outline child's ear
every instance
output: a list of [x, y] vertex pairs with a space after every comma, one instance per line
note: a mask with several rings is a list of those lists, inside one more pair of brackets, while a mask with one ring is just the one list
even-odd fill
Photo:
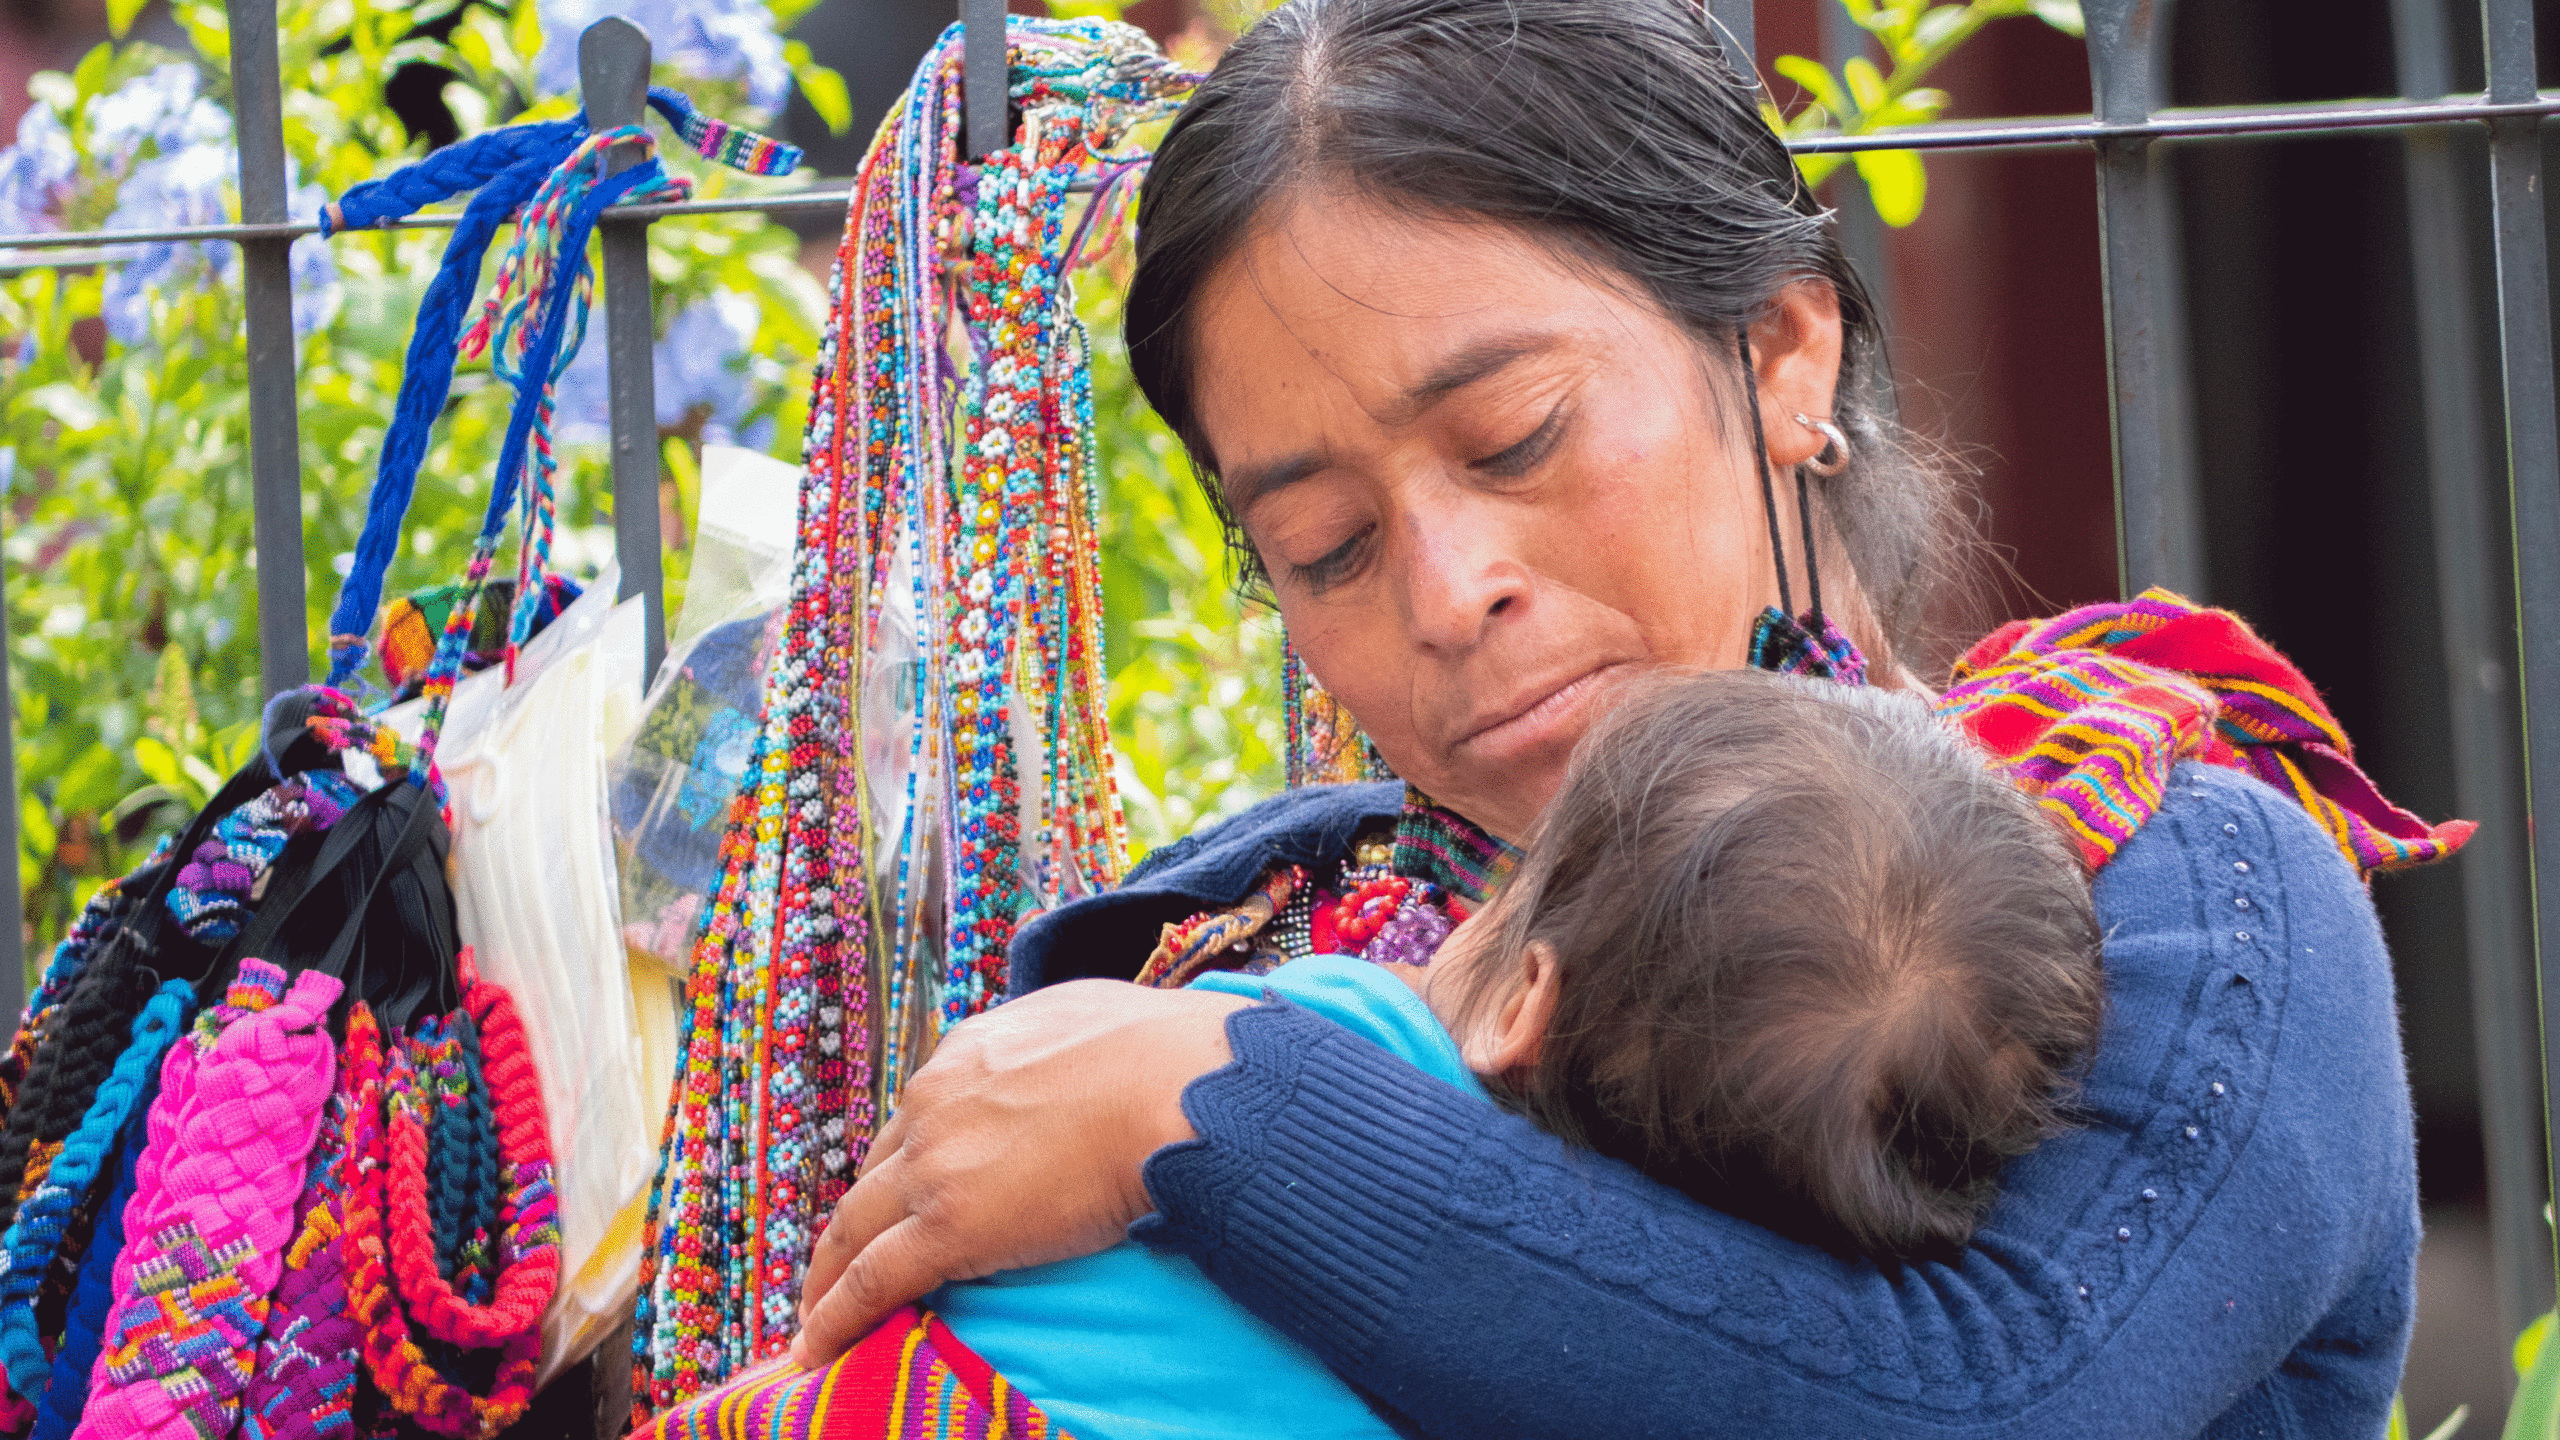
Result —
[[1520, 971], [1492, 1023], [1479, 1029], [1463, 1048], [1470, 1069], [1481, 1075], [1498, 1075], [1536, 1064], [1558, 999], [1558, 960], [1552, 945], [1542, 940], [1529, 943], [1522, 958]]

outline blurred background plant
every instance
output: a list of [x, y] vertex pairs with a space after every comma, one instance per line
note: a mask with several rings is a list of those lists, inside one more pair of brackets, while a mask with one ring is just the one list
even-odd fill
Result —
[[[148, 242], [70, 256], [0, 277], [0, 490], [6, 492], [6, 586], [22, 796], [19, 867], [36, 958], [98, 883], [138, 862], [147, 844], [248, 756], [258, 707], [245, 376], [234, 246]], [[279, 17], [295, 217], [463, 132], [575, 112], [575, 35], [605, 9], [635, 9], [656, 38], [660, 80], [684, 87], [712, 114], [761, 125], [794, 86], [839, 127], [846, 122], [844, 84], [781, 34], [806, 3], [737, 0], [608, 7], [589, 0], [415, 5], [387, 0], [283, 0]], [[140, 0], [112, 0], [112, 36], [67, 71], [38, 74], [14, 145], [0, 153], [0, 231], [152, 228], [224, 221], [237, 214], [224, 11], [216, 0], [174, 0], [168, 15], [184, 48], [132, 36]], [[671, 584], [682, 585], [694, 446], [709, 439], [796, 451], [803, 372], [817, 345], [824, 296], [782, 227], [715, 216], [654, 227], [658, 408], [667, 452]], [[359, 522], [417, 301], [442, 252], [443, 232], [422, 230], [304, 239], [293, 250], [310, 634], [317, 640]], [[394, 595], [457, 575], [479, 517], [505, 406], [484, 365], [464, 365], [426, 464], [390, 589]], [[561, 435], [569, 442], [560, 557], [577, 574], [609, 554], [600, 344], [564, 387]], [[669, 147], [702, 194], [791, 183], [737, 177]], [[424, 77], [426, 103], [394, 109], [385, 96]]]
[[[6, 493], [6, 586], [22, 789], [20, 858], [34, 956], [40, 956], [96, 885], [136, 863], [151, 840], [246, 756], [258, 702], [242, 331], [232, 245], [153, 242], [93, 251], [57, 268], [0, 267], [0, 493]], [[760, 126], [794, 93], [832, 130], [851, 120], [846, 82], [788, 34], [812, 0], [281, 0], [293, 214], [484, 127], [575, 112], [575, 36], [603, 13], [627, 14], [653, 35], [661, 80], [687, 88], [709, 113]], [[1280, 786], [1277, 618], [1234, 592], [1222, 536], [1180, 450], [1129, 381], [1117, 332], [1126, 247], [1081, 276], [1078, 303], [1096, 342], [1114, 732], [1134, 845], [1143, 852]], [[172, 0], [157, 44], [131, 33], [146, 0], [110, 0], [110, 41], [34, 81], [15, 144], [0, 153], [0, 231], [154, 228], [226, 220], [237, 211], [223, 11], [217, 0]], [[802, 241], [780, 223], [723, 215], [658, 224], [651, 234], [670, 604], [684, 581], [700, 444], [737, 443], [797, 460], [805, 370], [817, 346], [824, 300]], [[310, 635], [317, 643], [360, 516], [416, 304], [444, 243], [440, 231], [306, 238], [293, 248]], [[1946, 99], [1919, 81], [1986, 23], [2015, 14], [2076, 27], [2074, 0], [1971, 0], [1963, 5], [1842, 0], [1875, 52], [1834, 70], [1792, 55], [1776, 67], [1800, 89], [1785, 127], [1862, 132], [1934, 117]], [[465, 364], [429, 455], [389, 594], [456, 575], [479, 516], [505, 406], [484, 365]], [[562, 381], [560, 424], [568, 475], [557, 555], [576, 574], [610, 554], [603, 347], [588, 345]], [[1907, 221], [1925, 195], [1917, 157], [1890, 151], [1851, 167], [1889, 220]], [[1272, 0], [1209, 0], [1176, 48], [1200, 65]], [[749, 180], [669, 148], [702, 195], [813, 183]], [[1121, 15], [1116, 0], [1052, 0], [1055, 13]], [[1806, 157], [1809, 181], [1838, 168], [1836, 157]]]

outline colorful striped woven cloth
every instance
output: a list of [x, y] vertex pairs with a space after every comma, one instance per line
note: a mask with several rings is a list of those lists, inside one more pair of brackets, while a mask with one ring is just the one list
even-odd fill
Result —
[[1070, 1440], [1041, 1410], [957, 1338], [935, 1313], [909, 1306], [893, 1314], [831, 1366], [801, 1371], [786, 1360], [768, 1362], [664, 1412], [632, 1440]]
[[244, 959], [223, 1003], [200, 1016], [195, 1033], [169, 1049], [125, 1220], [128, 1242], [114, 1269], [114, 1302], [74, 1440], [212, 1440], [232, 1434], [292, 1229], [295, 1202], [336, 1068], [325, 1021], [342, 987], [336, 978], [309, 970], [292, 979], [266, 960]]
[[1939, 709], [2009, 767], [2018, 785], [2067, 822], [2089, 867], [2101, 866], [2159, 806], [2173, 766], [2189, 758], [2245, 771], [2297, 800], [2364, 875], [2430, 862], [2453, 854], [2477, 827], [2459, 819], [2432, 826], [2386, 799], [2353, 761], [2350, 741], [2306, 677], [2237, 617], [2154, 587], [2129, 602], [2085, 606], [2046, 620], [2012, 622], [1980, 641], [1957, 666]]

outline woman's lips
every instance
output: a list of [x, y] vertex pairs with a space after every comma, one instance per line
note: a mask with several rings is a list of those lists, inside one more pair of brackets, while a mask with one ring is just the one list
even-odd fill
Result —
[[1563, 739], [1569, 745], [1586, 727], [1583, 712], [1604, 687], [1602, 682], [1620, 667], [1615, 661], [1594, 667], [1502, 717], [1480, 724], [1462, 736], [1454, 748], [1484, 759], [1510, 758]]

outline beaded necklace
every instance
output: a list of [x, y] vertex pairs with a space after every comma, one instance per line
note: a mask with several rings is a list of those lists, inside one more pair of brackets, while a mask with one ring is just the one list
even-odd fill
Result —
[[972, 166], [961, 158], [961, 27], [946, 31], [865, 154], [830, 280], [831, 316], [813, 379], [791, 585], [755, 744], [721, 842], [721, 868], [687, 982], [681, 1064], [652, 1193], [635, 1355], [634, 1407], [644, 1415], [788, 1347], [810, 1246], [933, 1033], [1002, 996], [1004, 948], [1028, 908], [1108, 888], [1125, 855], [1106, 726], [1088, 355], [1065, 285], [1079, 248], [1067, 222], [1070, 187], [1130, 168], [1115, 150], [1131, 125], [1167, 113], [1191, 83], [1129, 26], [1013, 18], [1010, 91], [1023, 122], [1013, 145]]
[[[487, 1437], [513, 1423], [529, 1403], [542, 1342], [540, 1320], [558, 1281], [559, 1235], [547, 1130], [525, 1035], [510, 995], [478, 977], [467, 952], [457, 961], [464, 1001], [452, 1018], [426, 1026], [427, 1045], [386, 1045], [368, 1006], [359, 1002], [349, 1019], [344, 1063], [350, 1092], [345, 1152], [354, 1162], [341, 1243], [350, 1313], [366, 1328], [361, 1352], [368, 1372], [391, 1407], [436, 1434]], [[449, 1052], [467, 1063], [476, 1032], [504, 1161], [507, 1198], [498, 1213], [504, 1229], [492, 1299], [474, 1304], [439, 1267], [426, 1173], [431, 1085], [422, 1083], [417, 1058]], [[467, 1351], [499, 1351], [488, 1395], [475, 1396], [438, 1366], [412, 1332], [411, 1316], [430, 1339]]]

